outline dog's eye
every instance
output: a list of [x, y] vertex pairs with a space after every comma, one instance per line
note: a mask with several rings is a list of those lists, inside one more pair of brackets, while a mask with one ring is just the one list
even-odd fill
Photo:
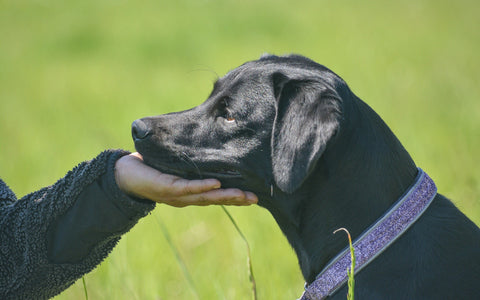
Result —
[[231, 117], [227, 117], [226, 119], [225, 117], [225, 122], [230, 123], [234, 123], [235, 122], [235, 118]]
[[231, 98], [225, 97], [218, 102], [217, 111], [218, 109], [218, 116], [222, 118], [226, 124], [227, 123], [232, 124], [236, 122], [236, 120], [232, 115], [228, 107], [229, 107], [229, 103], [230, 99]]
[[231, 112], [227, 109], [225, 109], [222, 115], [222, 117], [224, 121], [224, 122], [229, 123], [231, 124], [236, 122], [236, 119], [232, 116]]

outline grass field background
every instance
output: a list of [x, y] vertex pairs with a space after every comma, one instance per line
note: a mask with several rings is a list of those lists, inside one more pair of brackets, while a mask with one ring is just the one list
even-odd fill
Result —
[[[130, 122], [140, 117], [187, 109], [206, 99], [216, 78], [246, 61], [256, 59], [266, 52], [277, 54], [301, 53], [327, 66], [344, 78], [354, 92], [376, 110], [393, 130], [416, 161], [436, 181], [440, 192], [451, 198], [469, 217], [480, 223], [480, 170], [478, 160], [480, 152], [480, 2], [464, 0], [452, 1], [427, 0], [409, 1], [260, 1], [256, 0], [228, 1], [199, 0], [155, 1], [100, 0], [66, 1], [0, 0], [0, 175], [19, 196], [53, 183], [79, 162], [92, 158], [108, 147], [134, 150], [130, 135]], [[158, 205], [155, 211], [125, 236], [106, 261], [85, 277], [90, 299], [193, 299], [193, 295], [159, 227], [158, 219], [165, 224], [190, 271], [201, 299], [250, 299], [245, 247], [229, 220], [219, 207], [177, 209]], [[259, 299], [296, 299], [302, 292], [303, 282], [294, 253], [267, 211], [254, 207], [229, 209], [250, 242]], [[80, 280], [56, 299], [84, 299], [83, 287]]]

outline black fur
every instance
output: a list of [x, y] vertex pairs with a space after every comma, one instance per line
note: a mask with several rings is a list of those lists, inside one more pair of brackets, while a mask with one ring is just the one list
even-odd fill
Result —
[[[209, 98], [202, 104], [190, 110], [137, 120], [132, 128], [136, 147], [149, 165], [164, 171], [190, 178], [215, 177], [221, 180], [223, 187], [237, 187], [255, 192], [260, 198], [259, 204], [270, 211], [297, 254], [302, 272], [307, 282], [311, 282], [327, 263], [346, 246], [345, 236], [331, 234], [335, 229], [346, 227], [355, 239], [388, 210], [391, 205], [410, 187], [418, 171], [410, 156], [387, 126], [373, 110], [352, 93], [344, 81], [330, 70], [304, 57], [298, 56], [265, 56], [258, 60], [244, 64], [217, 81]], [[472, 299], [480, 297], [480, 230], [447, 199], [438, 194], [429, 209], [405, 234], [356, 276], [356, 299]], [[347, 291], [346, 286], [334, 295], [334, 299], [344, 299]]]

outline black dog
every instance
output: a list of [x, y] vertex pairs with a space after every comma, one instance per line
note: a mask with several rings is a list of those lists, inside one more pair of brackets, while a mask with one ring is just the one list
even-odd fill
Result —
[[[223, 187], [237, 187], [254, 192], [259, 196], [259, 204], [270, 211], [296, 252], [303, 275], [308, 283], [314, 282], [316, 276], [346, 245], [345, 235], [331, 233], [341, 227], [347, 228], [355, 239], [380, 218], [409, 189], [419, 172], [412, 159], [391, 131], [373, 110], [352, 93], [344, 81], [327, 68], [301, 56], [265, 56], [258, 60], [244, 64], [217, 81], [209, 98], [202, 104], [187, 111], [140, 119], [133, 123], [132, 132], [137, 150], [143, 155], [146, 163], [160, 170], [189, 178], [214, 177], [221, 180]], [[480, 299], [480, 229], [468, 219], [444, 196], [437, 194], [428, 209], [406, 232], [356, 276], [355, 296], [359, 299]], [[344, 299], [348, 289], [344, 286], [332, 295], [332, 299]]]

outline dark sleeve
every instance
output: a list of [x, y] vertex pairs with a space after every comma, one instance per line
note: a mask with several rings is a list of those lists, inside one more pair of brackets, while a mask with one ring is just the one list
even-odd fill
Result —
[[117, 159], [129, 152], [119, 150], [107, 150], [94, 159], [80, 164], [55, 184], [28, 195], [17, 201], [10, 201], [8, 205], [0, 206], [0, 299], [46, 299], [58, 294], [72, 284], [83, 275], [96, 267], [110, 252], [123, 234], [132, 228], [140, 218], [148, 214], [156, 206], [153, 202], [130, 198], [119, 190], [114, 180], [114, 166]]

